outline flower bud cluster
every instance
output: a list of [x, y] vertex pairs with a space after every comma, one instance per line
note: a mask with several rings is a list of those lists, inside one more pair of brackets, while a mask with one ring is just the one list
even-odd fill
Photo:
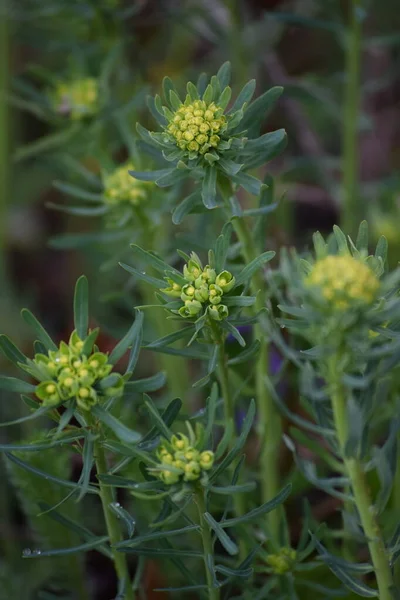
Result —
[[190, 103], [185, 103], [191, 99], [189, 97], [186, 102], [180, 106], [172, 116], [166, 130], [169, 134], [168, 138], [176, 143], [179, 148], [195, 155], [203, 155], [210, 150], [214, 148], [218, 149], [221, 139], [221, 134], [224, 133], [227, 127], [227, 120], [223, 113], [223, 109], [212, 102], [208, 104], [203, 100], [197, 100]]
[[106, 354], [96, 351], [84, 355], [84, 341], [79, 338], [76, 332], [73, 331], [68, 344], [61, 342], [58, 351], [49, 351], [47, 355], [38, 353], [33, 360], [34, 370], [28, 367], [25, 369], [33, 374], [40, 373], [41, 382], [36, 386], [36, 394], [45, 406], [54, 406], [74, 397], [79, 408], [86, 411], [105, 398], [122, 395], [124, 386], [124, 379], [120, 374], [114, 373], [111, 380], [110, 375], [113, 366], [108, 363], [108, 358]]
[[99, 90], [98, 81], [93, 78], [75, 80], [71, 82], [59, 82], [56, 87], [53, 93], [53, 105], [56, 113], [69, 116], [72, 120], [77, 121], [94, 115], [98, 112], [99, 104]]
[[141, 201], [145, 199], [147, 195], [148, 182], [142, 182], [131, 177], [128, 170], [134, 170], [133, 163], [128, 163], [114, 170], [112, 173], [105, 175], [103, 179], [104, 191], [104, 197], [107, 204], [111, 206], [115, 206], [124, 203], [128, 203], [136, 207]]
[[296, 560], [297, 554], [295, 550], [289, 547], [282, 547], [277, 554], [269, 554], [266, 559], [267, 564], [269, 565], [274, 573], [280, 575], [285, 573], [291, 570]]
[[235, 285], [235, 278], [230, 272], [225, 270], [217, 274], [215, 270], [208, 265], [203, 268], [199, 257], [193, 252], [188, 263], [184, 265], [183, 272], [183, 276], [187, 283], [183, 286], [166, 277], [169, 287], [160, 290], [166, 294], [173, 297], [180, 298], [184, 304], [178, 312], [182, 317], [187, 318], [198, 317], [206, 311], [209, 317], [218, 321], [225, 319], [229, 314], [228, 308], [223, 302], [224, 295], [231, 291]]
[[214, 462], [214, 453], [211, 451], [198, 451], [195, 447], [191, 445], [187, 436], [181, 434], [177, 435], [173, 435], [169, 443], [168, 442], [159, 447], [157, 451], [157, 456], [161, 464], [161, 470], [158, 471], [159, 478], [167, 485], [173, 485], [180, 481], [187, 482], [197, 481], [201, 476], [203, 472], [212, 469]]
[[317, 261], [308, 275], [305, 280], [306, 286], [320, 289], [323, 298], [329, 308], [335, 311], [344, 311], [356, 304], [369, 305], [374, 301], [378, 292], [380, 284], [378, 279], [372, 270], [364, 263], [356, 259], [349, 255], [331, 255]]

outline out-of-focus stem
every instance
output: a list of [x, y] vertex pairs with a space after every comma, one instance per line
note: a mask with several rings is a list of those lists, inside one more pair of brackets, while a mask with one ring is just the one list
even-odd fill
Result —
[[352, 236], [357, 234], [358, 226], [363, 215], [358, 186], [358, 130], [360, 95], [360, 69], [361, 47], [361, 0], [350, 0], [350, 25], [347, 33], [346, 64], [345, 70], [346, 76], [343, 115], [343, 140], [342, 157], [343, 163], [342, 170], [343, 174], [342, 215], [341, 220], [345, 233]]
[[362, 527], [367, 540], [378, 587], [380, 600], [392, 600], [393, 580], [388, 556], [377, 519], [375, 509], [372, 502], [363, 464], [358, 458], [346, 457], [345, 448], [349, 431], [345, 389], [342, 383], [342, 373], [339, 366], [341, 355], [334, 355], [330, 360], [328, 366], [328, 383], [336, 432], [343, 459], [344, 465], [350, 480], [356, 506], [359, 514]]

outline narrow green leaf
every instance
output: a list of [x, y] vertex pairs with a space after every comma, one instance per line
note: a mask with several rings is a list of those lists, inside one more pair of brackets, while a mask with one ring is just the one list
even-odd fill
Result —
[[251, 277], [255, 271], [262, 267], [265, 263], [269, 262], [275, 255], [275, 251], [269, 251], [262, 254], [256, 258], [243, 269], [236, 278], [236, 286], [242, 285], [248, 282]]
[[146, 282], [155, 287], [159, 289], [164, 288], [169, 286], [165, 280], [155, 278], [146, 274], [146, 273], [140, 271], [131, 266], [124, 263], [118, 263], [122, 268], [139, 279]]
[[273, 498], [269, 501], [247, 513], [247, 514], [220, 522], [220, 526], [223, 528], [230, 527], [248, 522], [258, 518], [263, 515], [270, 512], [276, 508], [285, 501], [290, 494], [292, 486], [288, 484]]
[[201, 197], [197, 190], [180, 202], [174, 210], [172, 216], [172, 222], [176, 225], [180, 224], [183, 220], [185, 216], [189, 214], [197, 207], [201, 204]]
[[70, 196], [77, 198], [81, 200], [85, 200], [90, 202], [94, 202], [103, 203], [103, 198], [102, 194], [98, 193], [89, 192], [74, 185], [63, 182], [57, 180], [53, 182], [53, 186], [57, 189], [61, 191]]
[[159, 463], [149, 454], [140, 450], [135, 445], [128, 446], [112, 441], [107, 441], [103, 443], [103, 447], [118, 455], [138, 458], [147, 464], [154, 466], [158, 466]]
[[228, 366], [233, 366], [247, 361], [254, 358], [258, 354], [260, 347], [260, 341], [256, 339], [242, 352], [236, 356], [228, 360]]
[[379, 239], [377, 244], [375, 253], [375, 257], [379, 258], [379, 256], [382, 260], [384, 264], [385, 263], [387, 259], [388, 247], [387, 239], [382, 235]]
[[225, 61], [219, 69], [216, 76], [218, 80], [220, 85], [220, 89], [223, 90], [229, 85], [231, 77], [231, 64], [229, 61]]
[[177, 183], [188, 177], [188, 172], [184, 169], [175, 168], [168, 170], [170, 171], [159, 178], [155, 181], [156, 185], [160, 187], [168, 187]]
[[[81, 525], [70, 519], [61, 514], [55, 510], [48, 504], [44, 502], [39, 502], [39, 507], [41, 511], [46, 513], [46, 517], [50, 517], [50, 518], [64, 526], [71, 531], [75, 532], [81, 537], [87, 541], [92, 541], [97, 539], [92, 532]], [[111, 558], [112, 554], [106, 544], [97, 548], [97, 550], [109, 558]]]
[[[178, 416], [182, 406], [182, 401], [177, 398], [170, 402], [161, 415], [161, 419], [163, 420], [167, 427], [170, 427], [174, 422]], [[148, 444], [151, 440], [155, 440], [158, 436], [159, 430], [157, 426], [154, 426], [143, 438], [138, 446], [141, 448]]]
[[159, 372], [153, 376], [126, 383], [124, 389], [124, 393], [125, 395], [134, 393], [153, 392], [158, 390], [164, 386], [166, 382], [166, 372]]
[[236, 163], [229, 159], [224, 158], [220, 158], [218, 162], [218, 164], [225, 173], [230, 177], [237, 175], [244, 165]]
[[53, 448], [57, 446], [64, 446], [73, 442], [77, 440], [85, 437], [84, 433], [76, 433], [78, 434], [71, 435], [46, 442], [35, 443], [27, 444], [0, 444], [0, 451], [10, 452], [13, 451], [22, 451], [26, 452], [33, 451], [45, 450]]
[[30, 553], [23, 553], [23, 558], [40, 558], [52, 556], [56, 556], [73, 554], [81, 552], [85, 552], [88, 550], [94, 549], [103, 545], [109, 540], [108, 536], [102, 536], [104, 537], [99, 537], [93, 540], [80, 545], [68, 548], [57, 549], [41, 551], [34, 551]]
[[36, 386], [29, 383], [25, 381], [12, 377], [0, 376], [0, 389], [11, 392], [22, 393], [32, 393], [36, 391]]
[[212, 166], [205, 167], [205, 173], [202, 184], [202, 192], [201, 192], [203, 204], [204, 204], [206, 208], [211, 209], [215, 208], [217, 206], [216, 197], [216, 190], [217, 172], [216, 168]]
[[197, 525], [189, 525], [179, 529], [171, 530], [159, 531], [141, 535], [129, 540], [125, 540], [117, 543], [113, 547], [120, 549], [126, 547], [134, 547], [147, 542], [167, 538], [169, 539], [169, 537], [183, 535], [189, 532], [200, 531], [200, 527]]
[[139, 256], [144, 263], [152, 267], [163, 274], [167, 271], [172, 271], [181, 276], [181, 273], [166, 263], [160, 258], [154, 254], [145, 250], [144, 250], [137, 245], [132, 243], [131, 248], [135, 254]]
[[82, 348], [82, 354], [88, 356], [90, 355], [93, 350], [94, 344], [99, 334], [100, 330], [101, 329], [97, 328], [92, 331], [89, 334], [86, 338], [84, 342], [84, 344]]
[[356, 246], [359, 251], [363, 251], [368, 252], [368, 225], [367, 221], [363, 220], [360, 224], [359, 228], [356, 242]]
[[92, 469], [94, 462], [94, 442], [96, 438], [89, 432], [86, 433], [82, 456], [82, 462], [83, 464], [81, 474], [79, 478], [80, 490], [77, 501], [80, 501], [86, 494], [88, 490], [90, 482], [90, 478]]
[[7, 336], [1, 333], [0, 338], [0, 347], [7, 358], [12, 362], [17, 365], [18, 363], [23, 364], [27, 364], [27, 358]]
[[37, 335], [40, 341], [43, 343], [47, 350], [58, 350], [58, 348], [49, 335], [40, 323], [32, 313], [27, 309], [22, 309], [21, 314], [26, 323], [33, 328]]
[[141, 548], [127, 547], [117, 549], [121, 552], [128, 553], [137, 554], [150, 557], [175, 557], [179, 556], [187, 558], [202, 558], [203, 556], [202, 552], [187, 550], [179, 550], [172, 548], [165, 549], [159, 548], [153, 548], [143, 547]]
[[214, 519], [210, 513], [207, 512], [203, 515], [205, 520], [214, 532], [219, 541], [228, 553], [232, 556], [238, 555], [239, 550], [236, 544], [235, 544], [221, 527], [218, 522]]
[[215, 246], [215, 267], [218, 272], [222, 271], [224, 268], [229, 247], [232, 233], [232, 224], [228, 221], [223, 227], [221, 235], [218, 236]]
[[172, 436], [172, 432], [166, 424], [157, 409], [154, 405], [150, 397], [146, 396], [145, 404], [156, 426], [161, 434], [168, 440], [170, 440]]
[[217, 486], [212, 486], [209, 488], [210, 492], [220, 495], [228, 495], [230, 496], [237, 493], [243, 493], [252, 492], [257, 488], [256, 482], [252, 481], [247, 483], [238, 485], [229, 485], [221, 487]]
[[[252, 194], [258, 196], [260, 193], [262, 187], [262, 183], [260, 180], [253, 176], [243, 172], [239, 172], [231, 177], [232, 181], [242, 187], [247, 191]], [[261, 209], [253, 209], [258, 211]]]
[[254, 305], [256, 301], [256, 297], [254, 296], [224, 296], [223, 301], [226, 306], [239, 307], [246, 307]]
[[[21, 459], [17, 457], [10, 453], [6, 452], [5, 455], [10, 461], [16, 464], [22, 468], [34, 474], [43, 479], [47, 479], [65, 487], [74, 488], [77, 490], [79, 490], [81, 486], [77, 483], [66, 480], [59, 478], [37, 468], [32, 466]], [[98, 489], [93, 486], [89, 486], [87, 492], [94, 494], [99, 494]]]
[[163, 94], [166, 101], [169, 102], [169, 95], [171, 90], [175, 92], [177, 96], [177, 92], [172, 80], [168, 77], [167, 76], [163, 78], [162, 84]]
[[163, 170], [147, 171], [142, 172], [130, 170], [129, 173], [133, 178], [142, 181], [155, 181], [166, 175], [170, 173], [171, 169], [161, 169]]
[[57, 211], [76, 216], [87, 217], [91, 217], [102, 216], [109, 212], [109, 206], [105, 205], [94, 207], [75, 206], [58, 204], [51, 202], [46, 203], [47, 207]]
[[170, 344], [183, 338], [191, 336], [195, 330], [195, 327], [191, 325], [192, 326], [184, 327], [174, 332], [147, 344], [144, 345], [144, 348], [149, 349], [159, 348], [170, 345]]
[[137, 311], [135, 320], [129, 330], [126, 334], [114, 348], [111, 353], [108, 359], [108, 363], [115, 365], [124, 355], [127, 351], [130, 346], [134, 344], [137, 338], [141, 339], [142, 331], [143, 319], [144, 315], [141, 311]]
[[109, 506], [112, 511], [116, 514], [117, 518], [124, 522], [129, 536], [130, 538], [134, 535], [136, 523], [135, 519], [131, 516], [129, 512], [124, 509], [119, 503], [113, 501]]
[[256, 86], [256, 81], [257, 80], [253, 79], [247, 82], [240, 92], [231, 108], [227, 114], [230, 115], [241, 109], [245, 103], [248, 104], [251, 100], [254, 94]]
[[313, 536], [312, 536], [315, 542], [317, 550], [324, 562], [342, 583], [353, 592], [362, 597], [379, 597], [378, 591], [371, 588], [358, 579], [354, 577], [350, 574], [351, 568], [344, 566], [344, 561], [341, 560], [337, 561], [335, 556], [327, 552], [323, 545]]
[[261, 124], [272, 110], [275, 104], [283, 92], [283, 87], [273, 87], [255, 100], [247, 109], [244, 114], [243, 118], [240, 123], [240, 130], [248, 130], [249, 137], [255, 137], [258, 135]]
[[242, 347], [246, 347], [246, 343], [244, 339], [237, 328], [227, 320], [222, 320], [221, 323], [222, 327], [228, 331], [238, 342]]
[[[248, 411], [242, 425], [242, 429], [239, 436], [228, 453], [224, 458], [212, 472], [209, 478], [211, 482], [215, 481], [219, 475], [227, 469], [227, 468], [240, 453], [245, 443], [252, 426], [256, 412], [254, 399], [251, 399]], [[219, 446], [217, 451], [219, 454]]]
[[13, 157], [14, 161], [26, 160], [31, 157], [36, 157], [41, 153], [51, 151], [65, 147], [65, 144], [75, 135], [80, 131], [80, 125], [73, 125], [72, 127], [41, 137], [33, 142], [25, 145], [17, 149]]
[[253, 568], [241, 569], [234, 569], [221, 565], [215, 565], [215, 571], [229, 577], [236, 577], [240, 578], [247, 579], [251, 577], [253, 573]]
[[89, 320], [89, 297], [88, 280], [83, 274], [76, 282], [74, 298], [74, 325], [78, 335], [81, 340], [86, 339]]
[[109, 412], [99, 405], [95, 405], [92, 409], [92, 413], [103, 423], [113, 431], [118, 438], [127, 443], [135, 443], [141, 439], [141, 434], [127, 427], [112, 415]]
[[338, 226], [334, 225], [333, 228], [334, 235], [337, 243], [338, 249], [340, 254], [349, 254], [348, 244], [346, 236]]
[[22, 417], [9, 421], [0, 423], [0, 427], [4, 427], [16, 424], [35, 419], [46, 414], [47, 413], [51, 410], [49, 407], [45, 406], [35, 410], [34, 412], [26, 416]]

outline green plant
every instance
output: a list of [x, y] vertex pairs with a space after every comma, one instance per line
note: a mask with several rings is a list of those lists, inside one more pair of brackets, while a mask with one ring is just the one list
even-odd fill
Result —
[[[94, 549], [112, 560], [118, 579], [117, 599], [142, 597], [146, 561], [162, 559], [173, 565], [157, 589], [173, 597], [298, 599], [349, 596], [396, 598], [393, 568], [399, 554], [399, 531], [387, 506], [396, 505], [399, 490], [397, 396], [399, 307], [399, 272], [387, 272], [387, 240], [380, 238], [374, 255], [369, 254], [367, 225], [362, 221], [356, 243], [337, 227], [327, 241], [317, 232], [314, 236], [315, 256], [282, 250], [274, 263], [275, 251], [266, 249], [263, 231], [267, 215], [276, 208], [273, 179], [260, 170], [287, 144], [284, 129], [260, 135], [263, 122], [283, 90], [274, 87], [252, 102], [254, 79], [245, 85], [231, 106], [230, 65], [225, 62], [215, 76], [188, 83], [184, 100], [168, 77], [163, 82], [165, 105], [157, 95], [147, 103], [161, 130], [153, 132], [138, 124], [141, 141], [135, 140], [121, 108], [112, 115], [120, 136], [114, 147], [122, 156], [121, 164], [105, 151], [96, 153], [96, 174], [75, 157], [66, 158], [76, 182], [56, 181], [58, 190], [83, 202], [77, 206], [52, 205], [74, 216], [106, 216], [92, 233], [68, 238], [69, 247], [94, 246], [103, 275], [120, 260], [125, 273], [116, 274], [117, 285], [102, 277], [130, 319], [135, 304], [135, 320], [110, 353], [101, 346], [98, 328], [89, 329], [88, 282], [83, 275], [75, 284], [73, 330], [67, 340], [57, 344], [29, 310], [22, 314], [37, 336], [31, 359], [6, 336], [0, 336], [1, 351], [32, 381], [2, 375], [0, 388], [20, 394], [30, 413], [1, 425], [19, 425], [44, 416], [53, 423], [26, 442], [1, 444], [28, 514], [36, 519], [52, 519], [79, 538], [69, 546], [25, 551], [25, 558], [63, 557]], [[303, 504], [303, 524], [296, 536], [291, 530], [291, 515], [282, 504], [316, 488], [343, 504], [341, 524], [329, 528], [317, 523], [306, 500]], [[94, 93], [82, 117], [79, 79], [78, 96], [70, 90], [70, 119], [77, 120], [83, 137], [98, 126], [98, 97]], [[105, 531], [95, 532], [66, 511], [72, 497], [101, 511]], [[77, 482], [57, 469], [46, 469], [44, 455], [64, 451], [75, 454], [82, 468]], [[37, 500], [41, 478], [67, 491], [65, 497]], [[290, 390], [300, 388], [300, 400], [310, 419], [293, 410], [282, 387], [282, 379]], [[169, 213], [180, 228], [183, 250], [175, 250]], [[284, 468], [279, 461], [284, 439], [294, 461]], [[105, 329], [112, 330], [113, 303], [108, 296]], [[34, 500], [23, 494], [23, 479], [31, 481]], [[270, 356], [280, 351], [278, 368], [271, 368]], [[132, 380], [135, 369], [147, 369], [146, 376]], [[40, 461], [27, 461], [27, 452], [39, 453]], [[284, 418], [294, 424], [283, 436]], [[32, 511], [33, 502], [43, 511], [39, 518]], [[43, 536], [40, 544], [60, 543]], [[163, 369], [153, 376], [154, 363]], [[330, 571], [341, 581], [339, 588]]]

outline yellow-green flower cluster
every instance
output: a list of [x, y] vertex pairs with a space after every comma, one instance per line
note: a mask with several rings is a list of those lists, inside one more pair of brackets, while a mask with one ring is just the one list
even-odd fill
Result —
[[84, 79], [78, 79], [71, 82], [59, 82], [56, 87], [53, 93], [53, 104], [56, 112], [60, 114], [64, 114], [69, 116], [71, 120], [77, 121], [94, 115], [98, 112], [99, 104], [99, 90], [98, 81], [93, 78], [86, 78]]
[[308, 275], [305, 280], [305, 284], [310, 287], [319, 288], [325, 301], [330, 308], [336, 311], [344, 311], [355, 304], [369, 305], [374, 301], [378, 292], [380, 284], [378, 279], [372, 270], [364, 263], [356, 259], [349, 255], [331, 255], [317, 261]]
[[133, 206], [137, 206], [140, 202], [146, 198], [149, 182], [142, 182], [130, 176], [129, 171], [134, 169], [133, 163], [128, 163], [115, 169], [112, 173], [108, 174], [103, 177], [104, 194], [104, 198], [107, 204], [114, 206], [125, 203], [131, 204]]
[[36, 354], [33, 361], [34, 369], [28, 367], [27, 370], [36, 376], [39, 372], [41, 381], [36, 388], [36, 394], [45, 406], [54, 406], [75, 397], [78, 407], [86, 411], [107, 397], [118, 396], [123, 393], [124, 379], [120, 374], [115, 373], [110, 376], [112, 365], [108, 363], [108, 358], [106, 354], [97, 351], [85, 354], [84, 341], [79, 338], [76, 332], [72, 332], [69, 343], [61, 342], [58, 350], [48, 352], [48, 354]]
[[277, 554], [269, 554], [266, 559], [267, 564], [269, 565], [274, 573], [280, 575], [285, 573], [289, 571], [293, 568], [297, 555], [295, 550], [289, 547], [282, 547]]
[[197, 100], [189, 104], [182, 104], [173, 115], [167, 128], [167, 131], [180, 149], [185, 150], [191, 153], [203, 155], [211, 149], [217, 148], [221, 140], [221, 134], [226, 130], [227, 124], [227, 120], [223, 113], [223, 109], [219, 107], [213, 102], [208, 104], [202, 100]]
[[219, 321], [228, 317], [229, 313], [227, 306], [223, 302], [223, 295], [231, 291], [235, 284], [235, 277], [228, 271], [224, 270], [218, 274], [214, 269], [207, 265], [203, 268], [202, 264], [196, 253], [192, 252], [188, 263], [184, 265], [183, 272], [183, 277], [187, 283], [182, 285], [169, 278], [165, 278], [170, 286], [161, 290], [164, 293], [170, 296], [181, 299], [184, 304], [177, 312], [184, 318], [189, 318], [198, 317], [206, 311], [209, 317]]
[[198, 451], [195, 447], [191, 445], [188, 437], [182, 434], [172, 436], [171, 441], [164, 444], [157, 449], [157, 456], [161, 464], [161, 469], [156, 470], [159, 477], [166, 485], [172, 485], [181, 481], [186, 482], [191, 482], [196, 481], [201, 477], [203, 472], [211, 469], [214, 463], [214, 453], [211, 451]]

